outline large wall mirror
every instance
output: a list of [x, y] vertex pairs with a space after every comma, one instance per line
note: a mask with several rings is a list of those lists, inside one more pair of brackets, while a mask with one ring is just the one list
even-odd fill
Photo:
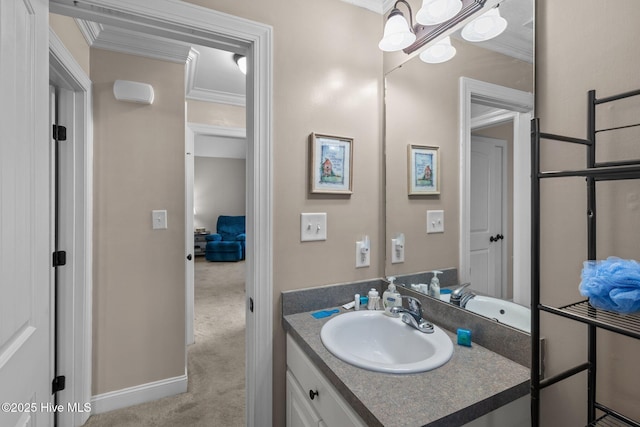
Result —
[[[470, 42], [463, 39], [460, 29], [451, 34], [451, 42], [456, 51], [454, 58], [442, 63], [424, 63], [417, 54], [385, 75], [386, 247], [385, 275], [399, 276], [449, 268], [457, 268], [457, 283], [471, 282], [473, 291], [528, 306], [529, 298], [529, 157], [529, 121], [533, 113], [534, 71], [534, 0], [504, 0], [499, 6], [500, 15], [507, 20], [507, 29], [492, 40], [481, 42]], [[444, 232], [428, 233], [427, 211], [442, 211]], [[404, 238], [404, 253], [402, 261], [391, 242], [402, 234]], [[416, 185], [424, 187], [427, 191], [412, 191]], [[414, 153], [426, 153], [423, 162]]]

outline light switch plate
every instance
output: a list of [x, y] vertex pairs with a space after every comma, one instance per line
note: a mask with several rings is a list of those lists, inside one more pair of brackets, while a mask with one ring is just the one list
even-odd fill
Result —
[[168, 228], [167, 223], [167, 211], [165, 210], [152, 210], [152, 229], [166, 229]]
[[433, 233], [444, 233], [444, 210], [427, 210], [427, 218], [426, 231], [428, 234]]
[[322, 241], [327, 240], [327, 213], [301, 213], [301, 241]]

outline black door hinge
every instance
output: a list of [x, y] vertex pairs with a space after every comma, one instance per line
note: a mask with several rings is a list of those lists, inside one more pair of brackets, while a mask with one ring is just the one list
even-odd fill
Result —
[[67, 137], [67, 131], [65, 126], [62, 126], [54, 124], [53, 127], [53, 131], [52, 136], [54, 140], [59, 141], [66, 141]]
[[53, 252], [53, 257], [52, 261], [53, 267], [63, 266], [66, 265], [66, 251], [55, 251], [57, 252]]
[[56, 392], [64, 390], [65, 388], [66, 379], [65, 376], [58, 376], [53, 379], [52, 384], [52, 394], [55, 394]]
[[252, 298], [250, 296], [249, 301], [249, 306], [250, 312], [252, 312], [253, 314], [254, 308], [254, 303]]

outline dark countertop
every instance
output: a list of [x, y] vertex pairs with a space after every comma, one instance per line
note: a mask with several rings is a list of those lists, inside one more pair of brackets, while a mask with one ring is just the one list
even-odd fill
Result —
[[389, 374], [374, 372], [355, 367], [333, 356], [321, 342], [320, 331], [325, 322], [347, 311], [340, 307], [340, 313], [326, 319], [315, 319], [309, 312], [285, 315], [283, 319], [284, 328], [301, 347], [318, 368], [352, 407], [369, 426], [401, 427], [436, 426], [454, 427], [462, 425], [529, 393], [529, 369], [517, 363], [474, 343], [471, 348], [457, 345], [456, 335], [442, 328], [454, 341], [454, 354], [448, 363], [435, 370], [417, 374]]

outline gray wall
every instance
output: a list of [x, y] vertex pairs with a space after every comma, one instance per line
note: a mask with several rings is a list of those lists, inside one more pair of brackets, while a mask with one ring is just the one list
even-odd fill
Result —
[[211, 232], [215, 232], [218, 215], [245, 215], [245, 202], [246, 198], [245, 183], [245, 159], [239, 159], [200, 157], [195, 157], [194, 190], [194, 206], [196, 210], [194, 221], [194, 227], [204, 227]]

